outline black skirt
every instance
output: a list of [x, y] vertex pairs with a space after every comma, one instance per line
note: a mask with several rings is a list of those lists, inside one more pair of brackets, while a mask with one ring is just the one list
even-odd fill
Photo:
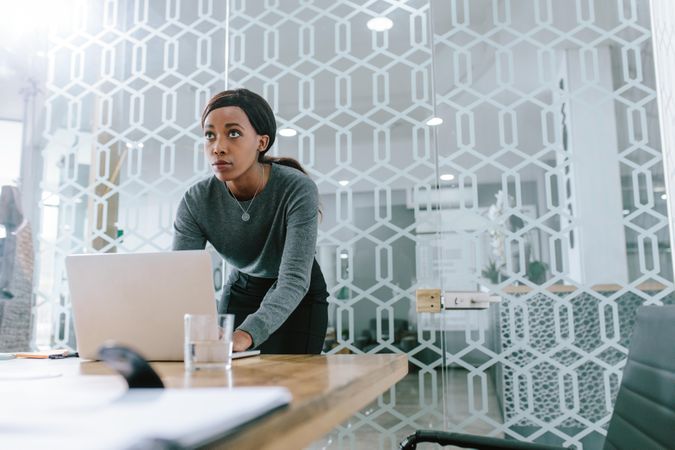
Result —
[[[314, 260], [311, 273], [311, 278], [309, 290], [298, 306], [281, 326], [267, 340], [257, 347], [264, 354], [319, 354], [322, 350], [327, 328], [327, 300], [328, 294], [326, 284], [318, 262]], [[235, 315], [235, 329], [244, 321], [247, 316], [258, 310], [264, 297], [276, 279], [254, 277], [237, 271], [230, 276], [224, 293], [223, 304], [227, 306], [227, 313]]]

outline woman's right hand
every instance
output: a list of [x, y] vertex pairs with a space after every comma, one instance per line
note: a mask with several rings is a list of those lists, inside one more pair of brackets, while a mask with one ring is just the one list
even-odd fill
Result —
[[253, 344], [252, 337], [248, 332], [238, 329], [233, 332], [233, 351], [236, 352], [245, 351], [249, 349]]

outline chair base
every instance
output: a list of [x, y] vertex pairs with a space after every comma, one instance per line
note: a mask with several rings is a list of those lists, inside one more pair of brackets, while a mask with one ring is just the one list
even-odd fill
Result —
[[554, 446], [542, 444], [528, 443], [491, 437], [477, 436], [466, 434], [427, 430], [418, 430], [413, 434], [406, 437], [400, 444], [399, 450], [415, 450], [418, 443], [427, 442], [443, 445], [451, 445], [479, 450], [507, 450], [511, 449], [520, 450], [564, 450], [564, 447]]

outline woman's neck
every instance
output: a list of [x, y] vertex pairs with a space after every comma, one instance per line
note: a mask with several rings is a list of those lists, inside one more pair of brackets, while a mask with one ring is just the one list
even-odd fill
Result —
[[256, 163], [244, 174], [235, 180], [227, 181], [226, 184], [230, 192], [235, 196], [237, 200], [242, 201], [249, 200], [261, 192], [266, 184], [269, 177], [269, 170], [266, 170], [265, 164], [261, 163]]

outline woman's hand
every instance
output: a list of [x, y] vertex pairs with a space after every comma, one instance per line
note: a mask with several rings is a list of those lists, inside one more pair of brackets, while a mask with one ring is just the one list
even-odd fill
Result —
[[251, 347], [253, 343], [251, 335], [245, 331], [238, 329], [233, 332], [233, 351], [235, 352], [246, 351]]

